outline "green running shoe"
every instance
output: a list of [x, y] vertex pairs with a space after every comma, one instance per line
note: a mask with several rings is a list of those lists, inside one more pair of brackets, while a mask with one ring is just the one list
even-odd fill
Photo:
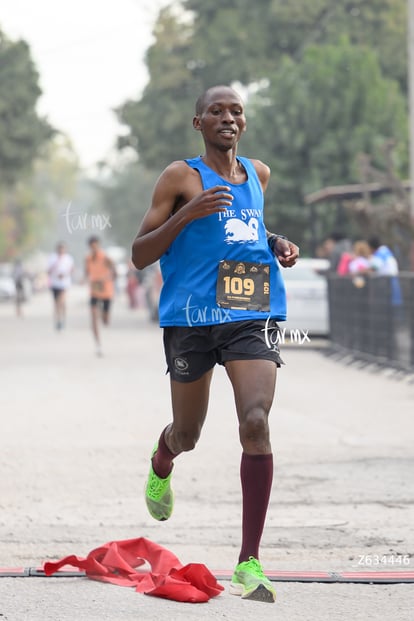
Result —
[[[174, 498], [170, 483], [172, 473], [169, 474], [167, 478], [163, 479], [158, 476], [154, 471], [151, 463], [150, 469], [145, 491], [145, 497], [148, 510], [151, 516], [158, 521], [162, 521], [166, 520], [171, 516], [173, 509]], [[151, 458], [154, 455], [158, 448], [158, 444], [156, 444], [153, 450]]]
[[238, 564], [234, 572], [229, 589], [231, 594], [239, 595], [244, 599], [273, 603], [276, 599], [276, 591], [268, 578], [264, 574], [260, 562], [255, 558], [251, 556], [248, 561], [245, 561]]

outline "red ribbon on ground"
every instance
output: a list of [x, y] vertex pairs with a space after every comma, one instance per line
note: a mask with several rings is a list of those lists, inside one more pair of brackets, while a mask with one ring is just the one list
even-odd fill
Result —
[[[162, 546], [144, 538], [138, 538], [122, 541], [113, 541], [91, 551], [85, 559], [72, 555], [68, 556], [56, 562], [44, 562], [44, 573], [49, 576], [64, 566], [69, 565], [84, 570], [88, 578], [123, 586], [135, 587], [137, 592], [178, 601], [196, 603], [206, 602], [212, 597], [219, 595], [223, 588], [205, 565], [193, 563], [183, 566], [177, 557], [171, 552]], [[147, 564], [150, 568], [143, 568]]]

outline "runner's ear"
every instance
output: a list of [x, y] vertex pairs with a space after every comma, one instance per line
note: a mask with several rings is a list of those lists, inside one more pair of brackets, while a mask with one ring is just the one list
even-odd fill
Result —
[[193, 119], [193, 128], [198, 131], [201, 131], [201, 125], [200, 118], [197, 114]]

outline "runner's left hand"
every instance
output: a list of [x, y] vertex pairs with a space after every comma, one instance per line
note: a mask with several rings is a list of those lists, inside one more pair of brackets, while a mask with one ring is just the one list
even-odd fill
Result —
[[274, 252], [280, 263], [283, 267], [291, 267], [295, 265], [299, 256], [299, 247], [292, 242], [281, 238], [277, 238], [274, 245]]

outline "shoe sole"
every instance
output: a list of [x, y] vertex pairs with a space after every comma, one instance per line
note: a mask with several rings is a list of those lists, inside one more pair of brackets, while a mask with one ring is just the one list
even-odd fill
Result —
[[[146, 502], [147, 509], [152, 518], [158, 521], [164, 521], [168, 520], [171, 516], [173, 512], [174, 504], [174, 492], [170, 486], [170, 490], [172, 501], [172, 506], [170, 511], [168, 515], [160, 517], [154, 514], [152, 508], [148, 505], [148, 501], [153, 499], [148, 499], [147, 492], [147, 487], [148, 483], [146, 483], [144, 489], [144, 494]], [[158, 448], [158, 441], [154, 446], [151, 456], [151, 461]]]
[[174, 504], [174, 494], [172, 489], [170, 487], [170, 491], [172, 499], [172, 507], [170, 512], [168, 516], [164, 516], [160, 517], [154, 514], [152, 509], [148, 504], [148, 498], [146, 493], [147, 489], [147, 485], [145, 485], [144, 490], [145, 501], [146, 503], [147, 509], [152, 518], [156, 520], [157, 521], [164, 521], [168, 520], [171, 516], [173, 512]]
[[230, 583], [229, 590], [230, 594], [241, 596], [242, 599], [265, 602], [268, 603], [275, 603], [275, 595], [268, 589], [262, 584], [259, 584], [256, 589], [249, 593], [243, 594], [243, 586], [239, 584]]
[[153, 513], [149, 507], [148, 508], [148, 504], [147, 503], [147, 508], [149, 513], [151, 517], [157, 521], [161, 522], [162, 521], [166, 521], [171, 517], [172, 513], [168, 516], [166, 517], [159, 517]]
[[245, 599], [269, 603], [275, 603], [275, 595], [264, 586], [265, 585], [260, 584], [255, 590], [250, 593], [246, 595], [242, 595], [242, 599]]

